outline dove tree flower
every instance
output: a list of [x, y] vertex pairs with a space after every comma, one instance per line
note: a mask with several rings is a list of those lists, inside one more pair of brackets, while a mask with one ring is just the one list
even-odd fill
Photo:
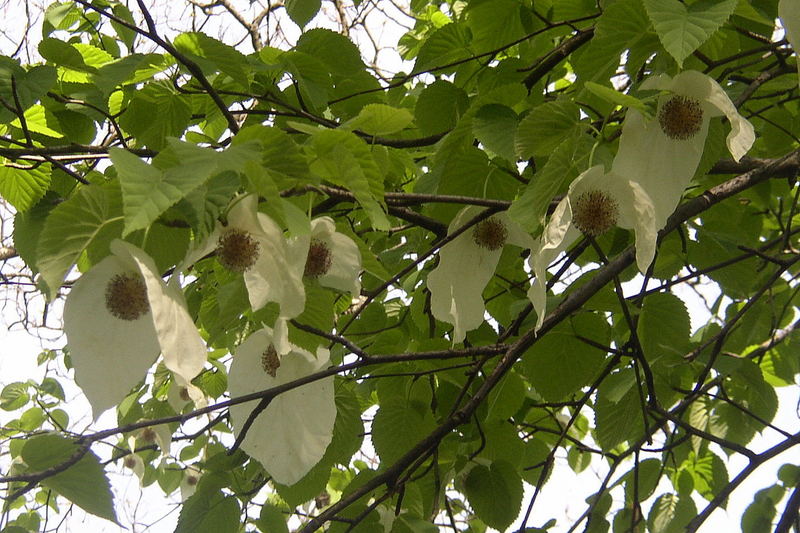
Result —
[[64, 327], [77, 382], [91, 404], [94, 418], [120, 401], [142, 379], [161, 352], [166, 367], [186, 382], [198, 375], [206, 360], [206, 348], [197, 329], [187, 311], [183, 296], [177, 283], [165, 284], [157, 270], [154, 261], [142, 250], [124, 241], [114, 240], [110, 246], [112, 254], [98, 263], [76, 281], [66, 300], [64, 312]]
[[[498, 213], [480, 222], [443, 246], [439, 252], [439, 263], [427, 277], [427, 286], [431, 293], [431, 311], [436, 319], [453, 324], [452, 343], [462, 342], [467, 332], [480, 326], [484, 320], [485, 307], [482, 295], [484, 289], [494, 274], [504, 246], [510, 244], [526, 249], [534, 248], [535, 240], [504, 213]], [[470, 205], [459, 212], [448, 227], [451, 234], [481, 212], [483, 208]]]
[[[273, 398], [265, 410], [258, 415], [247, 431], [241, 445], [242, 449], [259, 462], [277, 483], [293, 485], [309, 472], [322, 458], [332, 438], [336, 410], [334, 399], [333, 377], [331, 376], [284, 392]], [[273, 331], [268, 327], [252, 333], [237, 349], [229, 372], [229, 385], [231, 396], [235, 398], [291, 382], [327, 367], [329, 354], [325, 348], [319, 348], [316, 357], [307, 351], [292, 345], [287, 353], [281, 355], [274, 347]], [[258, 404], [259, 399], [230, 407], [231, 422], [238, 437], [251, 413]]]
[[606, 173], [602, 165], [597, 165], [585, 171], [571, 183], [568, 192], [557, 206], [543, 231], [540, 246], [530, 256], [529, 263], [536, 279], [527, 293], [537, 314], [537, 331], [541, 326], [546, 312], [546, 269], [554, 259], [582, 234], [592, 237], [597, 237], [615, 226], [625, 229], [633, 229], [635, 233], [636, 259], [639, 270], [645, 272], [654, 258], [657, 234], [654, 202], [637, 182], [613, 173]]
[[361, 288], [359, 277], [361, 270], [361, 256], [357, 245], [352, 239], [341, 233], [336, 231], [335, 223], [332, 218], [326, 216], [317, 218], [311, 221], [311, 230], [310, 235], [299, 238], [296, 245], [305, 251], [305, 265], [303, 274], [306, 279], [316, 279], [323, 286], [332, 288], [358, 296]]
[[715, 80], [700, 72], [689, 70], [679, 74], [673, 78], [665, 74], [653, 76], [641, 83], [641, 89], [660, 90], [666, 93], [659, 97], [656, 117], [650, 121], [633, 108], [627, 111], [617, 154], [612, 165], [613, 172], [640, 184], [654, 202], [656, 213], [656, 228], [661, 229], [678, 204], [686, 187], [696, 172], [702, 155], [711, 117], [725, 115], [732, 127], [726, 141], [732, 157], [738, 162], [754, 143], [755, 136], [752, 124], [740, 115], [725, 91]]
[[301, 314], [305, 305], [305, 293], [302, 277], [305, 258], [291, 254], [282, 230], [268, 215], [258, 212], [256, 195], [246, 195], [234, 199], [227, 213], [227, 225], [219, 224], [200, 246], [191, 252], [183, 262], [187, 266], [214, 251], [220, 264], [229, 270], [242, 273], [248, 292], [249, 301], [254, 310], [260, 309], [270, 302], [277, 302], [280, 307], [280, 316], [291, 318]]

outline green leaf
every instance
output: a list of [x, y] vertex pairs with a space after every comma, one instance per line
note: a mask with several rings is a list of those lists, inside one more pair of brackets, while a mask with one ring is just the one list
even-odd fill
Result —
[[443, 133], [452, 129], [469, 106], [469, 98], [464, 90], [445, 80], [438, 80], [423, 89], [418, 97], [414, 112], [416, 123], [424, 135], [431, 135]]
[[753, 501], [746, 509], [741, 518], [741, 528], [743, 533], [758, 533], [771, 530], [776, 512], [776, 507], [784, 495], [785, 490], [780, 485], [774, 485], [761, 490], [755, 493]]
[[639, 503], [649, 498], [656, 489], [664, 468], [663, 464], [659, 459], [651, 458], [642, 461], [622, 477], [625, 481], [625, 491], [626, 503], [632, 503], [634, 498], [634, 493], [638, 498]]
[[[614, 73], [620, 63], [620, 56], [626, 50], [634, 51], [639, 48], [646, 51], [648, 57], [652, 52], [653, 46], [657, 45], [657, 37], [650, 30], [650, 21], [642, 8], [641, 0], [618, 0], [605, 6], [602, 14], [597, 21], [594, 36], [582, 53], [576, 57], [574, 70], [583, 81], [597, 81], [606, 82]], [[634, 63], [629, 56], [628, 66]], [[638, 67], [634, 67], [633, 74]]]
[[584, 86], [597, 96], [610, 103], [623, 107], [634, 108], [647, 118], [652, 118], [653, 110], [647, 104], [635, 97], [618, 91], [612, 88], [589, 81], [587, 81]]
[[94, 185], [80, 188], [77, 193], [53, 209], [44, 226], [37, 251], [38, 261], [37, 266], [47, 287], [48, 298], [53, 298], [60, 287], [67, 272], [78, 260], [80, 256], [90, 245], [95, 248], [104, 249], [115, 238], [121, 235], [123, 223], [121, 194], [117, 182], [111, 182], [104, 185]]
[[734, 12], [739, 0], [704, 0], [687, 6], [678, 0], [642, 0], [648, 15], [664, 47], [673, 57], [680, 67], [687, 57], [711, 37]]
[[240, 186], [240, 181], [234, 172], [223, 172], [212, 177], [207, 181], [192, 191], [178, 204], [178, 208], [187, 215], [194, 230], [196, 239], [202, 239], [212, 232], [217, 223], [218, 216], [226, 207]]
[[419, 441], [436, 428], [435, 423], [429, 410], [424, 410], [400, 401], [390, 402], [386, 401], [380, 407], [374, 418], [372, 426], [372, 438], [375, 448], [381, 459], [381, 465], [389, 466]]
[[413, 72], [418, 73], [437, 67], [442, 67], [448, 64], [470, 57], [471, 53], [469, 49], [470, 35], [469, 30], [460, 23], [450, 23], [436, 30], [423, 42], [416, 59]]
[[290, 73], [299, 86], [302, 95], [306, 102], [317, 109], [324, 109], [327, 105], [329, 93], [333, 88], [330, 73], [325, 63], [316, 57], [299, 51], [292, 51], [281, 54], [280, 60], [285, 69]]
[[645, 300], [637, 327], [637, 334], [645, 356], [651, 364], [666, 354], [672, 354], [683, 355], [688, 346], [690, 331], [690, 322], [688, 312], [684, 303], [676, 296], [670, 293], [656, 293], [648, 296]]
[[359, 113], [359, 115], [347, 123], [347, 127], [352, 130], [360, 130], [368, 134], [378, 136], [391, 134], [403, 130], [413, 121], [413, 117], [407, 109], [397, 108], [382, 104], [367, 104]]
[[166, 137], [181, 137], [189, 123], [191, 119], [192, 111], [187, 96], [174, 93], [171, 87], [157, 83], [150, 83], [140, 90], [136, 91], [128, 106], [119, 118], [119, 123], [122, 128], [137, 138], [140, 143], [156, 150], [162, 149], [166, 144]]
[[[127, 46], [129, 50], [133, 50], [133, 44], [137, 35], [135, 31], [114, 20], [110, 20], [110, 22], [120, 40]], [[133, 17], [131, 11], [123, 4], [119, 3], [115, 3], [112, 8], [112, 12], [114, 16], [136, 27], [136, 22]]]
[[321, 6], [321, 0], [286, 0], [285, 4], [285, 8], [289, 16], [300, 28], [304, 28], [316, 15]]
[[44, 59], [59, 66], [82, 72], [95, 72], [96, 69], [86, 64], [83, 55], [72, 45], [61, 40], [47, 37], [39, 43], [38, 50]]
[[574, 394], [579, 394], [582, 388], [589, 385], [604, 363], [606, 355], [602, 351], [580, 340], [578, 336], [590, 339], [601, 345], [609, 345], [608, 326], [603, 317], [599, 315], [584, 313], [575, 317], [572, 322], [560, 324], [537, 342], [526, 352], [522, 361], [525, 374], [534, 389], [547, 401], [559, 401], [571, 398]]
[[512, 163], [516, 162], [515, 147], [515, 132], [517, 128], [518, 120], [517, 114], [509, 107], [498, 104], [489, 104], [479, 108], [473, 119], [473, 131], [477, 139], [488, 149]]
[[[43, 196], [50, 184], [50, 166], [45, 164], [26, 169], [16, 168], [3, 164], [0, 168], [0, 195], [13, 206], [19, 212], [25, 212], [36, 204]], [[2, 159], [4, 164], [6, 159]]]
[[682, 533], [690, 520], [696, 516], [697, 510], [695, 505], [691, 498], [676, 495], [669, 492], [658, 497], [653, 504], [647, 519], [648, 529], [651, 533]]
[[579, 131], [580, 123], [580, 111], [578, 106], [569, 100], [562, 99], [554, 102], [548, 102], [540, 105], [531, 110], [520, 122], [516, 130], [515, 147], [517, 155], [524, 159], [537, 156], [546, 156], [551, 154], [564, 140], [573, 136]]
[[312, 136], [317, 158], [311, 164], [312, 171], [338, 185], [343, 186], [352, 191], [358, 201], [368, 214], [375, 229], [388, 230], [390, 225], [383, 208], [383, 176], [366, 144], [352, 133], [339, 130], [323, 130]]
[[288, 515], [277, 507], [266, 502], [262, 507], [259, 517], [254, 523], [263, 533], [290, 533], [286, 522]]
[[573, 136], [564, 140], [555, 150], [540, 171], [536, 174], [531, 182], [523, 191], [520, 197], [515, 200], [507, 212], [510, 217], [530, 233], [535, 233], [541, 226], [553, 197], [584, 170], [588, 167], [588, 159], [595, 141], [592, 137], [582, 135], [578, 137]]
[[492, 389], [487, 400], [487, 419], [494, 418], [501, 420], [507, 419], [514, 415], [521, 406], [525, 399], [526, 391], [526, 386], [519, 374], [515, 372], [508, 372], [502, 379], [499, 384]]
[[[89, 450], [79, 461], [65, 470], [52, 476], [45, 478], [42, 483], [77, 505], [87, 512], [116, 523], [116, 517], [113, 506], [113, 499], [108, 480], [97, 456]], [[31, 472], [43, 471], [63, 463], [73, 455], [78, 448], [75, 443], [56, 434], [50, 433], [29, 438], [22, 449], [21, 455]]]
[[[153, 165], [149, 165], [137, 156], [123, 149], [112, 148], [109, 153], [118, 173], [123, 195], [126, 235], [136, 230], [146, 228], [170, 207], [188, 195], [206, 182], [212, 173], [226, 166], [226, 159], [230, 160], [230, 154], [226, 157], [210, 149], [206, 149], [178, 141], [173, 141], [169, 145], [178, 157], [179, 164], [162, 170]], [[161, 159], [157, 158], [155, 162], [159, 163]]]
[[493, 0], [489, 2], [483, 2], [476, 4], [469, 4], [467, 21], [473, 35], [472, 46], [475, 53], [490, 51], [509, 44], [523, 36], [525, 32], [521, 19], [522, 4], [515, 0]]
[[181, 509], [175, 533], [237, 533], [241, 526], [239, 505], [235, 496], [225, 496], [220, 490], [202, 490], [198, 489], [195, 494], [185, 501]]
[[175, 47], [185, 54], [202, 59], [201, 66], [209, 62], [217, 70], [229, 76], [236, 82], [244, 87], [249, 87], [250, 83], [247, 71], [249, 70], [246, 57], [240, 52], [234, 48], [202, 33], [196, 32], [188, 32], [177, 36], [174, 41]]
[[610, 451], [620, 443], [640, 437], [644, 431], [642, 402], [632, 370], [624, 370], [606, 378], [598, 389], [595, 407], [595, 439], [603, 450]]
[[31, 398], [27, 392], [28, 385], [26, 383], [18, 382], [14, 382], [5, 386], [0, 394], [0, 408], [7, 411], [14, 411], [26, 405]]
[[[10, 58], [0, 57], [0, 97], [10, 105], [15, 105], [15, 95], [20, 107], [23, 112], [41, 100], [57, 80], [57, 72], [54, 67], [46, 65], [40, 65], [25, 71], [18, 62]], [[0, 122], [7, 122], [13, 119], [16, 114], [3, 106], [0, 110]]]
[[477, 516], [488, 525], [498, 530], [503, 531], [512, 523], [519, 513], [523, 494], [523, 486], [522, 481], [515, 469], [505, 461], [500, 460], [492, 463], [489, 467], [479, 464], [471, 469], [464, 483], [465, 493]]
[[353, 41], [341, 34], [327, 29], [315, 28], [303, 33], [297, 41], [296, 50], [319, 60], [336, 80], [338, 84], [350, 78], [358, 77], [358, 79], [363, 79], [358, 75], [364, 72], [365, 66], [358, 48]]

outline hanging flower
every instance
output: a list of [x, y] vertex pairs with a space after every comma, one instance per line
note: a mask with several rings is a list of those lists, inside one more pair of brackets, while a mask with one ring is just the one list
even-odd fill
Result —
[[118, 403], [143, 378], [159, 354], [163, 353], [165, 366], [187, 382], [199, 373], [206, 360], [206, 348], [188, 312], [179, 286], [175, 283], [165, 284], [158, 273], [154, 262], [145, 252], [126, 242], [116, 239], [110, 246], [112, 254], [98, 263], [76, 282], [66, 300], [64, 312], [64, 327], [77, 382], [91, 404], [94, 417]]
[[546, 312], [546, 270], [549, 264], [582, 233], [591, 237], [597, 237], [615, 226], [635, 231], [636, 254], [637, 266], [641, 272], [645, 272], [654, 258], [657, 235], [654, 203], [638, 183], [612, 173], [605, 173], [602, 164], [586, 170], [571, 183], [567, 195], [560, 201], [544, 229], [540, 246], [530, 255], [529, 263], [535, 276], [535, 281], [527, 293], [537, 314], [537, 331], [541, 326]]
[[167, 394], [167, 401], [176, 413], [182, 413], [185, 407], [191, 402], [195, 409], [205, 408], [208, 404], [208, 400], [201, 389], [190, 382], [186, 381], [177, 374], [173, 374], [173, 378]]
[[[275, 397], [253, 422], [241, 444], [242, 449], [259, 462], [277, 483], [292, 485], [304, 476], [321, 460], [332, 437], [336, 411], [332, 376], [287, 391]], [[236, 350], [229, 374], [229, 388], [233, 398], [260, 391], [288, 383], [323, 369], [328, 363], [328, 350], [319, 347], [316, 358], [307, 351], [292, 345], [289, 352], [282, 355], [275, 349], [272, 329], [264, 328], [250, 335]], [[259, 400], [231, 406], [230, 411], [231, 421], [237, 437]]]
[[[478, 223], [441, 248], [437, 267], [428, 275], [427, 285], [431, 293], [431, 311], [436, 319], [452, 324], [454, 328], [451, 338], [454, 343], [462, 342], [467, 332], [480, 326], [484, 320], [485, 307], [482, 295], [484, 289], [493, 276], [504, 246], [509, 243], [526, 249], [535, 246], [532, 237], [504, 213], [498, 213]], [[448, 227], [450, 234], [480, 213], [483, 208], [470, 205], [459, 212]]]
[[135, 442], [139, 443], [139, 447], [156, 445], [161, 452], [162, 457], [170, 455], [170, 451], [172, 439], [172, 431], [168, 425], [164, 424], [145, 427], [139, 430], [131, 437], [128, 438], [130, 443], [132, 438]]
[[194, 494], [202, 476], [202, 471], [192, 465], [188, 465], [183, 472], [183, 476], [180, 484], [181, 500], [185, 502], [190, 497]]
[[[778, 7], [778, 13], [785, 31], [786, 38], [789, 42], [796, 53], [800, 44], [800, 1], [796, 0], [780, 0]], [[800, 62], [797, 63], [798, 72], [800, 73]]]
[[361, 287], [359, 279], [361, 268], [361, 256], [358, 246], [352, 239], [341, 233], [337, 232], [334, 221], [329, 217], [320, 217], [311, 221], [311, 231], [308, 237], [298, 238], [296, 245], [307, 250], [303, 275], [307, 279], [316, 279], [323, 286], [333, 288], [344, 292], [348, 292], [355, 297], [359, 296]]
[[134, 452], [136, 449], [136, 438], [133, 436], [129, 436], [127, 441], [130, 453], [123, 458], [123, 466], [133, 471], [134, 473], [140, 481], [143, 479], [145, 472], [145, 467], [144, 462], [140, 456]]
[[698, 168], [707, 135], [710, 118], [725, 115], [731, 124], [731, 131], [727, 137], [727, 146], [734, 159], [738, 162], [754, 143], [755, 136], [752, 124], [740, 115], [721, 86], [705, 74], [692, 70], [682, 72], [673, 78], [664, 74], [654, 76], [642, 82], [641, 89], [653, 89], [669, 92], [659, 98], [656, 117], [648, 121], [635, 109], [628, 109], [619, 144], [619, 149], [612, 166], [612, 171], [630, 180], [638, 182], [655, 203], [656, 228], [661, 229], [678, 204], [686, 187]]
[[305, 293], [302, 280], [304, 258], [291, 255], [281, 229], [268, 215], [257, 211], [257, 197], [253, 194], [234, 199], [228, 213], [226, 226], [218, 225], [202, 245], [190, 253], [184, 261], [187, 266], [215, 250], [217, 260], [228, 270], [243, 273], [252, 310], [260, 309], [270, 302], [276, 302], [280, 305], [280, 317], [292, 318], [300, 314], [305, 307]]

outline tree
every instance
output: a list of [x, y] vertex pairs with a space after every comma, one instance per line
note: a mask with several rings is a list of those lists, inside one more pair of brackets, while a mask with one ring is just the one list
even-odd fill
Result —
[[[13, 241], [3, 248], [6, 294], [41, 294], [57, 313], [63, 301], [66, 342], [39, 355], [39, 363], [70, 368], [97, 416], [110, 407], [116, 410], [116, 428], [79, 425], [66, 414], [63, 374], [5, 385], [0, 406], [15, 418], [3, 426], [4, 532], [38, 529], [49, 514], [72, 504], [108, 520], [117, 521], [107, 471], [122, 468], [166, 493], [185, 490], [176, 531], [410, 531], [507, 529], [520, 515], [519, 530], [692, 532], [768, 459], [786, 457], [773, 484], [756, 493], [740, 519], [743, 531], [799, 531], [800, 469], [795, 463], [800, 432], [774, 424], [778, 387], [796, 387], [800, 341], [797, 332], [798, 82], [793, 30], [800, 21], [793, 1], [736, 1], [620, 0], [600, 2], [507, 0], [399, 3], [370, 1], [190, 2], [176, 31], [145, 1], [78, 0], [49, 3], [42, 15], [42, 37], [29, 61], [5, 55], [0, 62], [0, 194], [14, 212]], [[533, 524], [530, 515], [562, 456], [576, 475], [590, 464], [604, 472], [578, 520]], [[412, 22], [396, 44], [408, 71], [389, 73], [371, 16], [389, 11]], [[693, 291], [708, 299], [705, 322], [692, 330], [685, 298]], [[778, 432], [779, 443], [763, 451], [752, 445], [762, 431]], [[747, 459], [745, 468], [729, 472], [731, 456]], [[336, 30], [325, 29], [322, 12], [333, 14]], [[774, 37], [777, 23], [788, 28], [788, 39]]]

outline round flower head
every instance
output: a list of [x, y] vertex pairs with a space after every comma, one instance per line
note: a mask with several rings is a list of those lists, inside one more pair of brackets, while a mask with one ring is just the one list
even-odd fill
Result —
[[[242, 449], [259, 462], [277, 483], [293, 485], [309, 472], [322, 458], [331, 440], [336, 413], [332, 376], [287, 391], [273, 398], [265, 410], [259, 414], [250, 427], [241, 445]], [[328, 351], [320, 347], [316, 356], [293, 345], [288, 353], [281, 355], [274, 349], [272, 329], [264, 328], [250, 335], [236, 350], [229, 374], [230, 395], [235, 398], [288, 383], [323, 369], [328, 363]], [[230, 406], [231, 421], [237, 436], [259, 400]]]
[[257, 198], [254, 194], [234, 199], [228, 213], [226, 226], [218, 226], [200, 247], [191, 252], [184, 261], [184, 265], [188, 265], [214, 251], [220, 264], [231, 271], [243, 273], [252, 310], [260, 309], [270, 302], [277, 302], [280, 306], [280, 317], [293, 318], [303, 311], [305, 304], [305, 293], [302, 280], [303, 264], [292, 257], [282, 231], [270, 217], [257, 211]]
[[536, 329], [541, 327], [546, 312], [546, 269], [555, 258], [582, 234], [595, 238], [615, 226], [635, 230], [636, 254], [637, 266], [642, 273], [646, 271], [654, 257], [657, 235], [653, 202], [639, 184], [612, 173], [605, 173], [601, 164], [586, 170], [571, 183], [567, 195], [560, 201], [544, 229], [539, 247], [530, 256], [529, 263], [535, 276], [535, 281], [527, 293], [538, 315]]
[[[463, 341], [467, 331], [477, 328], [483, 323], [485, 310], [482, 292], [493, 276], [504, 245], [511, 244], [524, 248], [533, 248], [534, 240], [519, 226], [510, 220], [505, 213], [499, 213], [478, 223], [441, 248], [437, 267], [428, 275], [427, 286], [431, 293], [431, 310], [435, 318], [453, 325], [452, 342], [457, 343]], [[448, 227], [451, 234], [482, 211], [481, 207], [471, 206], [461, 210]]]
[[361, 288], [359, 278], [361, 270], [361, 255], [357, 245], [352, 239], [345, 235], [336, 231], [335, 222], [329, 217], [320, 217], [311, 221], [311, 230], [310, 235], [297, 238], [293, 244], [294, 254], [305, 255], [304, 274], [305, 279], [315, 279], [319, 281], [320, 285], [349, 293], [354, 296], [359, 296]]
[[[778, 13], [785, 32], [785, 36], [796, 53], [800, 42], [800, 0], [780, 0], [778, 7]], [[798, 72], [800, 73], [800, 62], [797, 63]]]
[[641, 88], [667, 91], [659, 99], [656, 117], [647, 121], [636, 109], [628, 109], [619, 144], [619, 149], [612, 166], [612, 171], [640, 184], [652, 199], [655, 205], [657, 229], [661, 229], [678, 204], [686, 187], [698, 168], [708, 131], [710, 118], [725, 115], [731, 124], [731, 130], [727, 138], [727, 146], [733, 158], [738, 162], [755, 141], [754, 127], [740, 115], [722, 87], [713, 79], [702, 73], [692, 70], [683, 72], [672, 78], [664, 74], [651, 77], [641, 84]]
[[165, 365], [187, 382], [198, 374], [206, 361], [206, 349], [196, 327], [188, 314], [182, 294], [177, 284], [164, 284], [152, 259], [139, 248], [117, 239], [111, 245], [111, 255], [101, 261], [81, 277], [74, 285], [67, 298], [64, 311], [64, 327], [77, 382], [91, 404], [94, 417], [118, 403], [142, 379], [159, 354], [163, 353]]

